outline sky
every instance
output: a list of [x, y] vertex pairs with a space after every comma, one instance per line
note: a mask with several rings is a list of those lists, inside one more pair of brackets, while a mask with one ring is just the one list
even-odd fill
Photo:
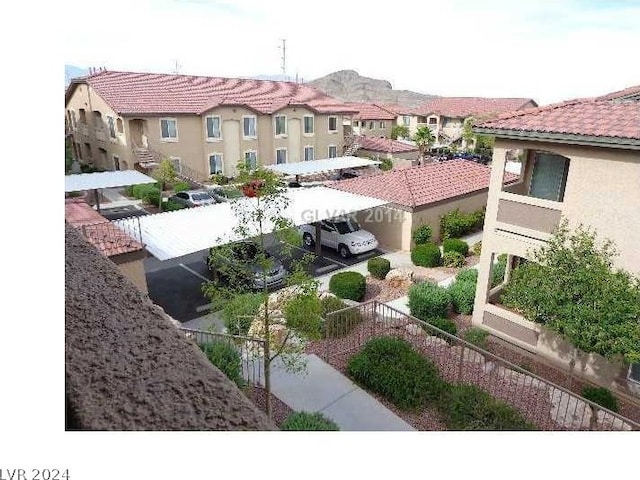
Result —
[[[69, 25], [64, 34], [65, 63], [84, 67], [103, 66], [111, 70], [141, 71], [171, 73], [178, 67], [179, 73], [234, 77], [281, 74], [281, 40], [286, 38], [286, 74], [307, 81], [338, 70], [352, 69], [365, 76], [388, 80], [396, 88], [448, 96], [530, 97], [542, 104], [578, 97], [597, 95], [640, 83], [640, 62], [634, 59], [640, 50], [640, 0], [538, 0], [534, 1], [482, 0], [404, 1], [394, 8], [392, 2], [274, 0], [270, 1], [240, 0], [111, 0], [107, 3], [67, 0]], [[99, 22], [87, 21], [89, 9], [99, 16]]]

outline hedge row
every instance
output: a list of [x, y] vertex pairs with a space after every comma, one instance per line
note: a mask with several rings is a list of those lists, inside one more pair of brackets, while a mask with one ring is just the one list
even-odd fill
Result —
[[443, 239], [450, 238], [458, 238], [464, 235], [472, 232], [481, 229], [484, 223], [484, 217], [485, 213], [484, 209], [469, 213], [462, 213], [458, 208], [445, 214], [440, 217], [440, 234]]

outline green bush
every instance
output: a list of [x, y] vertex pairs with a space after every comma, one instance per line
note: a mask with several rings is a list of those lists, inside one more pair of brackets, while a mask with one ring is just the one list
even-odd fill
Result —
[[393, 161], [390, 159], [385, 157], [380, 160], [382, 162], [379, 166], [379, 168], [383, 171], [387, 171], [392, 170], [393, 166]]
[[322, 328], [322, 308], [321, 301], [314, 292], [307, 294], [299, 294], [290, 299], [284, 307], [284, 315], [287, 325], [289, 326], [309, 339], [320, 339]]
[[237, 295], [230, 299], [224, 306], [221, 313], [221, 317], [226, 327], [228, 334], [246, 336], [251, 324], [261, 305], [264, 301], [264, 295], [261, 293], [245, 293]]
[[469, 315], [473, 312], [476, 288], [476, 282], [468, 280], [466, 281], [455, 280], [448, 288], [453, 308], [456, 313], [459, 313]]
[[135, 185], [128, 185], [130, 186], [126, 186], [124, 190], [125, 190], [125, 195], [130, 197], [134, 197], [134, 189]]
[[[457, 335], [457, 327], [455, 323], [451, 320], [446, 318], [440, 317], [435, 317], [424, 321], [428, 323], [439, 329], [444, 331], [449, 334], [455, 336]], [[448, 341], [449, 341], [449, 338], [436, 332], [426, 329], [428, 334], [441, 337]]]
[[343, 299], [349, 299], [360, 302], [363, 299], [366, 291], [366, 280], [364, 276], [357, 272], [347, 271], [338, 273], [332, 276], [329, 283], [329, 288], [330, 292]]
[[465, 241], [455, 238], [446, 238], [443, 242], [443, 252], [445, 253], [453, 251], [453, 252], [457, 252], [464, 256], [468, 254], [469, 249], [469, 245]]
[[200, 347], [212, 364], [222, 371], [227, 377], [239, 386], [243, 386], [242, 371], [242, 364], [240, 355], [234, 346], [225, 341], [216, 341], [201, 344]]
[[481, 348], [486, 348], [486, 339], [490, 333], [485, 330], [478, 327], [471, 327], [464, 332], [463, 337], [465, 340]]
[[335, 316], [329, 316], [330, 313], [347, 308], [347, 304], [337, 297], [326, 296], [321, 299], [322, 315], [324, 322], [324, 336], [327, 338], [338, 338], [349, 334], [353, 329], [357, 325], [362, 321], [362, 316], [357, 309], [351, 309], [343, 312]]
[[457, 208], [439, 217], [440, 219], [441, 237], [444, 239], [449, 238], [458, 238], [466, 234], [482, 228], [484, 220], [484, 210], [480, 210], [472, 213], [466, 213], [460, 212]]
[[389, 337], [377, 337], [367, 342], [360, 352], [350, 358], [347, 365], [347, 372], [350, 377], [366, 388], [384, 397], [400, 408], [407, 410], [416, 409], [430, 402], [436, 401], [440, 397], [444, 384], [440, 378], [436, 366], [412, 348], [409, 343], [399, 338]]
[[159, 187], [155, 184], [143, 184], [137, 185], [132, 186], [131, 191], [133, 197], [137, 199], [143, 199], [149, 192], [157, 190], [159, 193]]
[[446, 267], [462, 268], [465, 264], [465, 258], [462, 254], [452, 251], [448, 251], [450, 252], [445, 252], [442, 258], [443, 265]]
[[611, 391], [603, 387], [595, 387], [587, 386], [582, 391], [582, 396], [587, 399], [605, 408], [614, 412], [619, 412], [619, 407], [617, 399], [612, 393]]
[[428, 319], [439, 317], [446, 317], [450, 301], [448, 289], [426, 282], [410, 286], [409, 293], [409, 308], [412, 315], [424, 321], [428, 321]]
[[292, 413], [286, 418], [281, 427], [281, 430], [288, 431], [339, 431], [338, 425], [334, 422], [328, 419], [318, 412], [314, 413], [309, 413], [304, 411], [302, 412], [296, 412]]
[[468, 268], [470, 269], [465, 269], [459, 272], [456, 276], [455, 280], [458, 282], [465, 282], [470, 281], [476, 283], [478, 276], [478, 270], [474, 268]]
[[446, 394], [441, 397], [440, 408], [449, 430], [477, 430], [492, 431], [535, 430], [534, 426], [525, 420], [515, 409], [501, 401], [496, 399], [486, 392], [475, 386], [462, 384], [452, 385]]
[[158, 188], [151, 188], [153, 189], [148, 189], [144, 194], [142, 198], [143, 201], [148, 204], [155, 205], [159, 205], [161, 194], [160, 189]]
[[189, 183], [185, 182], [178, 182], [174, 184], [173, 189], [175, 193], [182, 192], [180, 191], [185, 191], [190, 189], [190, 187]]
[[504, 253], [498, 257], [497, 263], [493, 264], [492, 268], [491, 279], [491, 288], [492, 288], [498, 285], [503, 281], [505, 273], [506, 267], [506, 261], [507, 257]]
[[384, 279], [391, 268], [390, 261], [384, 258], [380, 257], [375, 257], [368, 260], [367, 264], [367, 268], [370, 274], [374, 277], [380, 279]]
[[412, 237], [415, 244], [417, 245], [429, 243], [431, 241], [432, 233], [432, 228], [428, 225], [422, 224], [413, 232]]
[[173, 211], [182, 209], [187, 208], [185, 205], [177, 203], [171, 200], [169, 200], [163, 204], [163, 210], [166, 211]]
[[411, 252], [411, 259], [414, 265], [426, 267], [436, 267], [440, 265], [442, 260], [440, 250], [438, 246], [432, 243], [416, 245]]

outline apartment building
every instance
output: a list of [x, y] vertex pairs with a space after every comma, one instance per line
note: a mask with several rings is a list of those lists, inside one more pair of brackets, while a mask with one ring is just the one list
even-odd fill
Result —
[[162, 158], [172, 158], [177, 168], [204, 178], [216, 173], [231, 177], [236, 175], [238, 161], [251, 165], [295, 162], [340, 156], [344, 147], [343, 117], [357, 112], [342, 102], [306, 85], [288, 82], [178, 75], [101, 71], [73, 80], [66, 91], [65, 103], [67, 132], [73, 137], [75, 155], [80, 161], [111, 170], [136, 168], [155, 164]]
[[[612, 239], [620, 253], [613, 265], [640, 276], [640, 127], [640, 86], [592, 99], [580, 99], [506, 115], [482, 123], [474, 129], [477, 134], [495, 135], [495, 143], [473, 319], [473, 323], [488, 329], [491, 333], [525, 349], [567, 365], [574, 349], [558, 336], [501, 305], [499, 299], [503, 284], [490, 289], [491, 270], [498, 255], [507, 254], [506, 283], [512, 269], [522, 259], [531, 259], [531, 252], [546, 242], [562, 218], [566, 218], [571, 229], [581, 224], [594, 228], [600, 239]], [[576, 368], [582, 374], [615, 387], [633, 383], [626, 380], [631, 371], [609, 363], [596, 354], [579, 356]], [[506, 160], [515, 150], [522, 159], [519, 181], [512, 185], [503, 185]]]
[[347, 128], [345, 133], [362, 136], [382, 138], [390, 138], [392, 129], [396, 119], [396, 114], [376, 104], [368, 103], [347, 103], [348, 106], [358, 112], [350, 117], [345, 117], [345, 125]]

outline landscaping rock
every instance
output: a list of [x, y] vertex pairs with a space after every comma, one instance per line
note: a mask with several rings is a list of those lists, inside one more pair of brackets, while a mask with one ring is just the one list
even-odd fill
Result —
[[413, 271], [408, 268], [396, 268], [398, 269], [393, 269], [388, 272], [385, 279], [388, 285], [394, 288], [400, 288], [404, 286], [410, 286], [413, 282]]
[[438, 346], [449, 347], [449, 343], [445, 340], [439, 337], [430, 335], [425, 337], [425, 345], [432, 346]]
[[485, 359], [483, 355], [469, 348], [460, 346], [451, 347], [451, 354], [456, 358], [460, 358], [461, 352], [462, 351], [463, 362], [467, 363], [476, 364], [481, 364], [485, 363]]
[[607, 413], [598, 409], [596, 417], [596, 423], [599, 429], [608, 430], [632, 431], [632, 426], [626, 422]]
[[592, 411], [589, 405], [575, 396], [569, 394], [553, 387], [549, 392], [549, 398], [553, 406], [550, 413], [552, 420], [561, 426], [573, 430], [584, 429], [588, 429], [590, 425], [592, 415]]
[[516, 387], [528, 387], [542, 389], [546, 389], [547, 385], [541, 381], [529, 375], [522, 373], [509, 369], [502, 367], [498, 367], [496, 372], [499, 377], [509, 381]]
[[423, 328], [419, 325], [415, 324], [410, 324], [405, 326], [405, 330], [411, 335], [415, 336], [426, 335], [426, 333]]

